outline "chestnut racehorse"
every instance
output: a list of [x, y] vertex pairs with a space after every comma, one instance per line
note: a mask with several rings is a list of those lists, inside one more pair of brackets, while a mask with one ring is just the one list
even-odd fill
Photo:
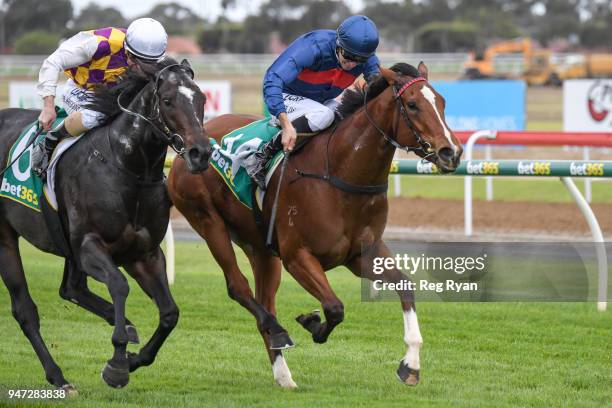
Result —
[[[345, 92], [339, 110], [343, 118], [290, 156], [280, 190], [275, 233], [279, 258], [269, 251], [249, 209], [237, 200], [216, 172], [190, 173], [183, 162], [178, 160], [173, 163], [168, 182], [169, 192], [174, 205], [205, 240], [224, 273], [229, 296], [246, 308], [254, 315], [267, 348], [276, 382], [283, 387], [297, 387], [280, 350], [293, 344], [276, 319], [275, 296], [281, 280], [281, 261], [288, 272], [322, 305], [326, 321], [322, 322], [317, 311], [297, 319], [310, 332], [315, 343], [324, 343], [332, 331], [344, 319], [344, 305], [329, 285], [325, 271], [344, 264], [356, 276], [373, 279], [372, 258], [393, 256], [381, 238], [386, 224], [388, 208], [386, 189], [391, 164], [396, 148], [414, 152], [437, 165], [442, 172], [455, 171], [463, 149], [444, 120], [445, 101], [427, 81], [427, 67], [421, 62], [417, 69], [407, 64], [397, 64], [390, 69], [381, 68], [381, 75], [367, 87]], [[397, 371], [400, 381], [415, 386], [419, 379], [419, 352], [422, 341], [412, 292], [399, 292], [403, 314], [407, 352]], [[204, 129], [219, 142], [222, 136], [257, 119], [247, 115], [224, 115], [207, 122]], [[232, 241], [239, 245], [249, 259], [255, 278], [255, 298], [237, 263]], [[279, 178], [278, 170], [270, 180], [263, 206], [263, 219], [268, 223]], [[406, 278], [399, 270], [386, 270], [381, 277], [393, 283]]]

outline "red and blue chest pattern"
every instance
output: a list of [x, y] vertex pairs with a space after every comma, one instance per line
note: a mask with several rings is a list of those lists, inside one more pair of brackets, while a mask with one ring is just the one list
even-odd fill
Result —
[[355, 80], [356, 76], [339, 68], [333, 68], [328, 70], [316, 71], [309, 69], [303, 69], [298, 76], [298, 80], [315, 85], [329, 85], [337, 88], [344, 89], [350, 86]]

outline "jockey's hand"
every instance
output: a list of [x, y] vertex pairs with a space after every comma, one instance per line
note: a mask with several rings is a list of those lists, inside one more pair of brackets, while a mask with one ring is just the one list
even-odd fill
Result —
[[44, 97], [44, 106], [39, 116], [38, 120], [41, 127], [46, 131], [50, 130], [52, 125], [57, 117], [54, 104], [54, 97]]
[[282, 130], [282, 139], [281, 139], [284, 151], [287, 152], [292, 151], [295, 145], [297, 138], [297, 133], [293, 125], [284, 112], [279, 114], [278, 118], [280, 122]]
[[295, 145], [297, 138], [297, 133], [294, 127], [290, 124], [288, 127], [283, 129], [282, 137], [282, 141], [283, 147], [285, 152], [289, 152], [292, 151]]

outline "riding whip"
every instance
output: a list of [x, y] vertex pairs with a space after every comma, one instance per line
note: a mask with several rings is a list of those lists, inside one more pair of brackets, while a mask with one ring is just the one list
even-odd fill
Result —
[[266, 246], [271, 247], [272, 243], [272, 239], [277, 210], [279, 194], [286, 166], [290, 153], [285, 151], [282, 161], [280, 174], [272, 208], [271, 213], [270, 223], [269, 223], [266, 241]]
[[37, 140], [38, 136], [42, 133], [43, 129], [40, 125], [38, 125], [38, 129], [36, 133], [32, 139], [17, 157], [6, 167], [1, 171], [0, 172], [0, 176], [3, 176], [5, 172], [15, 164], [30, 146]]

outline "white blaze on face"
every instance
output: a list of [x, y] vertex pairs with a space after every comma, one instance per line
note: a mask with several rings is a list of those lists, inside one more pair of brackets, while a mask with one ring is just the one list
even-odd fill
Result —
[[429, 101], [433, 108], [444, 131], [444, 134], [447, 139], [452, 147], [453, 151], [456, 152], [458, 147], [453, 142], [451, 138], [451, 133], [450, 131], [442, 119], [440, 114], [437, 109], [435, 101], [436, 97], [434, 92], [426, 85], [422, 87], [421, 92], [427, 101]]
[[188, 99], [191, 104], [193, 104], [193, 101], [194, 91], [190, 89], [187, 87], [181, 85], [181, 86], [178, 87], [179, 94], [180, 93]]
[[[195, 93], [195, 91], [181, 84], [178, 88], [178, 92], [182, 95], [186, 97], [190, 104], [193, 105], [193, 97]], [[196, 120], [196, 122], [200, 122], [195, 111], [194, 109], [193, 113]]]

